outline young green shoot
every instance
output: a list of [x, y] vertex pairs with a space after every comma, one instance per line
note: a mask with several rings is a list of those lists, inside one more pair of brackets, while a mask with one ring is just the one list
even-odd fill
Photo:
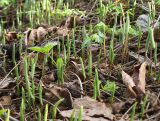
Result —
[[64, 81], [64, 63], [62, 58], [60, 58], [62, 57], [58, 58], [56, 63], [57, 67], [57, 71], [58, 83], [59, 85], [63, 85]]
[[75, 29], [72, 29], [72, 45], [74, 57], [76, 57], [76, 50], [75, 37]]
[[114, 99], [115, 93], [117, 88], [115, 82], [107, 81], [106, 85], [103, 87], [103, 90], [108, 92], [111, 93], [111, 103], [115, 102], [114, 101]]
[[42, 89], [42, 82], [40, 82], [38, 90], [39, 90], [39, 99], [41, 106], [43, 106], [43, 102]]
[[38, 121], [41, 121], [42, 119], [41, 111], [42, 110], [38, 109]]
[[67, 61], [71, 60], [70, 59], [71, 51], [71, 45], [69, 35], [67, 37]]
[[88, 74], [91, 79], [92, 75], [92, 67], [93, 69], [92, 65], [93, 67], [92, 58], [92, 52], [90, 50], [89, 54], [88, 65]]
[[80, 57], [81, 68], [82, 70], [82, 74], [84, 78], [85, 80], [86, 78], [86, 76], [84, 64], [82, 58]]
[[130, 121], [134, 121], [134, 118], [136, 110], [137, 103], [136, 101], [132, 107], [132, 109]]
[[57, 110], [59, 105], [61, 104], [59, 103], [61, 103], [65, 100], [63, 98], [61, 99], [55, 103], [55, 106], [53, 108], [53, 112], [52, 117], [53, 121], [56, 121]]
[[32, 103], [34, 104], [35, 100], [35, 89], [34, 78], [35, 72], [36, 64], [38, 57], [38, 53], [34, 59], [31, 59], [31, 66], [32, 64], [31, 69], [31, 74], [32, 86], [31, 84], [32, 90], [32, 97], [33, 95], [32, 99]]
[[158, 60], [157, 57], [157, 43], [155, 43], [154, 56], [154, 62], [156, 66]]
[[22, 97], [20, 109], [20, 121], [25, 121], [25, 96], [24, 98], [25, 93], [23, 87], [22, 88]]
[[44, 117], [44, 121], [47, 121], [48, 117], [48, 104], [46, 104], [45, 108]]
[[143, 119], [144, 114], [146, 105], [148, 100], [148, 96], [146, 95], [144, 98], [143, 105], [142, 103], [141, 110], [141, 116], [140, 121], [144, 120]]
[[7, 115], [5, 121], [10, 121], [9, 117], [10, 119], [10, 110], [8, 108], [7, 113]]
[[29, 65], [28, 67], [28, 61], [26, 56], [24, 59], [24, 69], [25, 75], [26, 87], [28, 94], [28, 102], [31, 107], [31, 101], [32, 95], [30, 85], [30, 81], [28, 73], [28, 69]]
[[124, 47], [123, 52], [123, 58], [128, 52], [128, 35], [129, 37], [128, 32], [129, 34], [130, 20], [129, 14], [127, 11], [126, 21], [123, 27], [125, 28], [123, 28], [125, 33], [124, 32], [123, 39], [124, 39], [123, 42]]
[[70, 121], [75, 121], [75, 109], [73, 109], [71, 116], [69, 120]]
[[78, 117], [78, 121], [82, 121], [83, 115], [83, 106], [81, 106], [80, 109]]
[[96, 99], [100, 96], [100, 87], [101, 81], [99, 80], [98, 71], [99, 70], [95, 69], [95, 74], [94, 83], [93, 87], [94, 85], [94, 90], [93, 94], [94, 92], [93, 98]]

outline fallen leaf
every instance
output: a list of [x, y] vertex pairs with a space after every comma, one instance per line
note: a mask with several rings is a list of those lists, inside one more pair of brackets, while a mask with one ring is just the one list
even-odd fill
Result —
[[134, 92], [132, 88], [136, 86], [134, 80], [133, 82], [133, 78], [129, 75], [123, 71], [122, 72], [122, 79], [125, 84], [132, 94], [136, 97], [136, 93]]
[[47, 34], [46, 28], [45, 30], [43, 27], [39, 27], [37, 30], [37, 38], [36, 42], [39, 42], [43, 40]]
[[29, 28], [28, 30], [24, 32], [25, 34], [25, 44], [26, 46], [31, 45], [32, 45], [32, 44], [37, 38], [37, 31], [38, 30], [34, 29]]
[[7, 106], [11, 105], [11, 96], [3, 96], [1, 97], [0, 98], [0, 105], [5, 106]]
[[64, 103], [67, 107], [72, 108], [73, 106], [73, 100], [71, 94], [67, 88], [62, 88], [57, 86], [53, 86], [49, 88], [44, 88], [50, 92], [59, 99], [62, 98], [64, 98], [63, 105]]
[[31, 41], [32, 42], [36, 40], [37, 40], [37, 29], [32, 29], [29, 35], [28, 41], [30, 42]]
[[67, 36], [69, 31], [67, 27], [65, 26], [58, 28], [56, 33], [60, 36]]
[[10, 43], [11, 42], [13, 42], [16, 38], [17, 40], [17, 32], [8, 32], [5, 34], [6, 40], [6, 41]]
[[159, 108], [160, 106], [160, 101], [158, 96], [153, 92], [152, 93], [149, 91], [146, 92], [149, 98], [148, 99], [149, 103], [150, 102], [151, 107], [155, 110]]
[[125, 102], [117, 102], [112, 105], [113, 114], [117, 114], [121, 112], [122, 109], [125, 104]]
[[50, 27], [47, 29], [48, 33], [56, 32], [57, 30], [57, 26], [53, 26], [51, 27]]
[[[71, 16], [70, 18], [69, 16], [65, 22], [65, 23], [64, 27], [65, 26], [69, 28], [73, 28], [75, 23], [75, 27], [76, 25], [80, 25], [84, 23], [84, 18], [80, 16]], [[63, 25], [62, 23], [61, 26], [63, 26]]]
[[146, 75], [146, 67], [147, 63], [146, 62], [142, 63], [142, 64], [139, 70], [139, 83], [137, 85], [143, 92], [144, 93], [145, 93], [145, 89], [146, 83], [145, 79]]
[[14, 79], [10, 78], [5, 78], [1, 80], [0, 81], [0, 89], [5, 89], [3, 88], [9, 87], [7, 86], [11, 83], [14, 83], [16, 81]]
[[43, 40], [47, 34], [48, 33], [46, 29], [42, 27], [37, 28], [39, 29], [33, 29], [29, 28], [28, 30], [24, 32], [25, 34], [25, 45], [28, 46], [28, 45], [32, 45], [33, 42], [39, 42]]
[[136, 65], [132, 76], [132, 77], [123, 71], [122, 72], [122, 79], [123, 81], [126, 85], [132, 94], [135, 94], [133, 95], [139, 99], [142, 99], [143, 95], [144, 97], [145, 92], [145, 88], [146, 84], [145, 80], [146, 72], [146, 68], [147, 62], [143, 62], [143, 63], [137, 66]]
[[67, 110], [63, 111], [60, 112], [61, 116], [66, 118], [70, 118], [71, 115], [73, 111], [75, 108], [75, 114], [77, 118], [78, 116], [80, 107], [83, 106], [83, 109], [82, 120], [93, 121], [108, 121], [113, 120], [113, 116], [111, 107], [105, 105], [105, 103], [102, 103], [95, 100], [89, 97], [85, 97], [83, 98], [79, 98], [75, 99], [75, 102], [74, 100], [73, 105], [74, 109], [71, 110]]
[[50, 72], [52, 73], [49, 73], [45, 75], [44, 76], [42, 80], [45, 82], [49, 82], [47, 83], [54, 82], [55, 81], [55, 77], [53, 76], [55, 76], [54, 72]]

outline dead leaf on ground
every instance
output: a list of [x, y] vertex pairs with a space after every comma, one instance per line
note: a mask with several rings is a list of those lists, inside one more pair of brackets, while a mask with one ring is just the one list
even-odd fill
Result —
[[144, 62], [140, 65], [136, 66], [134, 71], [132, 77], [123, 71], [122, 72], [122, 79], [123, 81], [126, 85], [129, 90], [135, 97], [139, 96], [143, 96], [145, 93], [145, 88], [146, 84], [145, 80], [146, 72], [146, 67], [147, 63], [145, 62]]
[[132, 88], [136, 86], [134, 82], [132, 77], [123, 71], [122, 71], [121, 75], [122, 73], [122, 79], [124, 83], [132, 94], [136, 97], [136, 93], [134, 92]]
[[68, 28], [73, 28], [75, 23], [75, 25], [79, 25], [83, 24], [85, 19], [83, 17], [79, 16], [72, 16], [70, 17], [69, 17], [61, 22], [60, 26], [63, 27], [61, 26], [66, 26]]
[[69, 117], [73, 114], [72, 113], [75, 108], [75, 116], [78, 117], [80, 107], [83, 106], [83, 116], [82, 114], [83, 119], [81, 120], [94, 121], [108, 121], [113, 120], [114, 116], [112, 113], [112, 108], [110, 106], [106, 106], [105, 103], [102, 103], [95, 100], [89, 97], [85, 97], [83, 98], [79, 98], [75, 99], [75, 102], [74, 100], [73, 105], [74, 109], [71, 110], [67, 110], [63, 111], [60, 113], [62, 117], [67, 118], [71, 118]]
[[46, 29], [42, 27], [37, 28], [39, 29], [33, 29], [29, 28], [25, 33], [24, 31], [25, 35], [25, 44], [26, 46], [29, 45], [33, 45], [31, 44], [35, 41], [36, 42], [40, 42], [44, 39], [47, 34], [48, 33]]
[[37, 38], [36, 42], [40, 42], [44, 39], [47, 34], [47, 32], [45, 28], [41, 27], [40, 26], [37, 30]]
[[50, 27], [47, 29], [48, 33], [56, 32], [57, 30], [57, 26], [53, 26], [51, 27]]
[[158, 96], [153, 92], [148, 91], [146, 92], [149, 98], [148, 100], [150, 103], [151, 107], [155, 108], [153, 109], [155, 110], [159, 110], [160, 106], [159, 94]]
[[145, 89], [146, 83], [145, 79], [146, 75], [146, 67], [147, 63], [145, 62], [143, 63], [142, 63], [139, 69], [139, 74], [138, 78], [139, 76], [138, 81], [139, 79], [138, 83], [135, 84], [144, 92], [142, 93], [145, 93]]
[[[64, 83], [64, 87], [65, 87], [69, 90], [72, 95], [72, 97], [77, 98], [83, 97], [81, 96], [84, 94], [83, 90], [82, 81], [78, 74], [74, 73], [77, 71], [73, 68], [69, 68], [73, 71], [72, 72], [66, 71], [66, 76], [71, 78], [70, 79], [69, 81]], [[72, 61], [74, 63], [75, 62], [76, 65], [77, 63], [74, 61]]]
[[8, 32], [5, 34], [6, 40], [6, 41], [10, 43], [13, 42], [16, 38], [17, 40], [17, 32]]
[[0, 105], [5, 106], [10, 106], [11, 104], [11, 96], [3, 96], [1, 97], [0, 98]]
[[122, 109], [125, 104], [125, 102], [117, 102], [112, 105], [113, 114], [117, 114], [121, 112]]
[[56, 33], [60, 36], [67, 36], [69, 32], [68, 28], [65, 26], [58, 28]]
[[37, 38], [37, 33], [36, 35], [37, 31], [38, 30], [29, 28], [28, 30], [24, 32], [25, 34], [25, 45], [27, 46], [32, 44]]
[[67, 107], [72, 108], [73, 106], [73, 100], [71, 94], [67, 88], [62, 88], [57, 86], [53, 86], [48, 88], [46, 88], [48, 87], [44, 88], [50, 92], [52, 97], [53, 97], [53, 95], [57, 97], [58, 99], [63, 98], [64, 98], [64, 100], [63, 105], [64, 103]]
[[55, 77], [53, 76], [55, 76], [54, 72], [50, 72], [52, 73], [49, 73], [43, 76], [45, 77], [42, 78], [43, 82], [48, 83], [46, 82], [50, 83], [55, 81]]
[[0, 89], [5, 89], [3, 88], [9, 87], [7, 86], [11, 83], [14, 83], [16, 81], [14, 79], [10, 78], [5, 78], [1, 80], [0, 81]]

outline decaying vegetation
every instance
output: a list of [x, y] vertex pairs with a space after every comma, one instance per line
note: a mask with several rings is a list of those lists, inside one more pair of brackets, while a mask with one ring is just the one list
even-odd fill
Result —
[[137, 120], [152, 121], [160, 121], [160, 92], [159, 47], [160, 37], [159, 24], [160, 0], [132, 0], [128, 1], [122, 0], [0, 0], [0, 38], [1, 42], [0, 49], [0, 112], [0, 119], [7, 121], [43, 121], [51, 120], [56, 121], [60, 120], [79, 121], [85, 120], [90, 121], [133, 121]]

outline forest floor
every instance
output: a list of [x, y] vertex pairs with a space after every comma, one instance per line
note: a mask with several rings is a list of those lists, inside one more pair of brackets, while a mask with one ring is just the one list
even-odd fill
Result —
[[55, 121], [135, 121], [160, 121], [160, 57], [159, 53], [160, 41], [159, 20], [160, 4], [159, 0], [146, 1], [134, 0], [127, 1], [119, 0], [59, 0], [55, 1], [51, 0], [20, 0], [17, 2], [9, 2], [6, 0], [6, 3], [0, 2], [0, 41], [1, 39], [0, 51], [0, 120], [11, 121], [48, 121], [46, 120]]

